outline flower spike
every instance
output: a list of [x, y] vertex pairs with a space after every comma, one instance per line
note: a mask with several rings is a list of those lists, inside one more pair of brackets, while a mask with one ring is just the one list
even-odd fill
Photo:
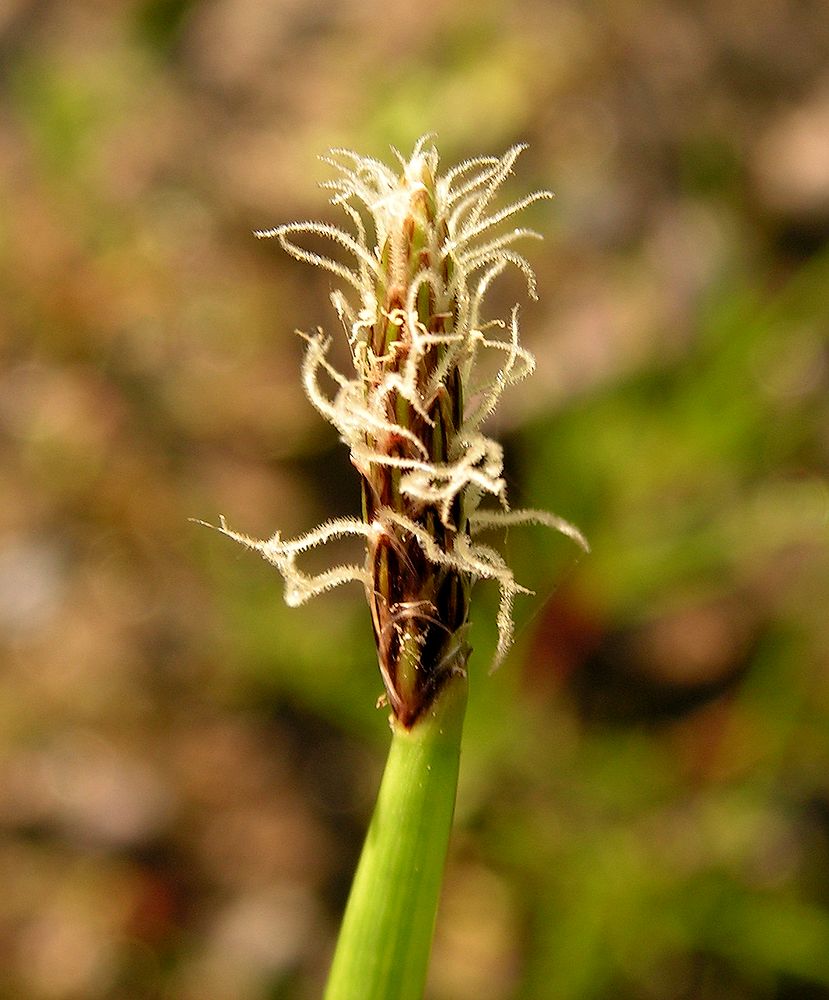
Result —
[[[507, 319], [485, 320], [481, 314], [489, 285], [509, 265], [523, 273], [531, 297], [535, 298], [535, 277], [529, 262], [513, 247], [518, 241], [540, 238], [534, 230], [508, 226], [519, 213], [552, 193], [538, 191], [498, 209], [492, 204], [524, 147], [515, 145], [502, 156], [467, 159], [441, 176], [431, 135], [418, 140], [408, 160], [395, 151], [397, 168], [335, 148], [324, 159], [337, 175], [323, 185], [350, 222], [350, 231], [322, 222], [290, 223], [256, 233], [260, 237], [276, 237], [289, 255], [330, 271], [346, 285], [330, 297], [349, 339], [354, 372], [350, 377], [336, 370], [327, 359], [329, 340], [320, 332], [303, 336], [307, 344], [301, 377], [307, 396], [318, 411], [336, 427], [362, 480], [363, 518], [333, 520], [290, 542], [277, 535], [261, 542], [229, 529], [222, 518], [219, 529], [272, 562], [284, 577], [286, 602], [295, 605], [344, 582], [360, 581], [366, 590], [388, 704], [401, 725], [412, 726], [452, 674], [466, 670], [469, 593], [475, 580], [494, 579], [501, 589], [496, 664], [507, 652], [513, 636], [512, 602], [516, 594], [525, 593], [500, 553], [477, 540], [479, 531], [516, 524], [543, 524], [563, 533], [586, 550], [588, 544], [578, 529], [552, 514], [531, 510], [509, 511], [501, 447], [479, 430], [507, 387], [532, 374], [536, 360], [520, 343], [517, 305]], [[296, 559], [309, 549], [346, 535], [362, 537], [367, 551], [363, 565], [340, 565], [315, 576], [301, 571]], [[303, 236], [323, 237], [347, 255], [346, 263], [303, 247]], [[501, 360], [496, 374], [475, 378], [476, 360], [485, 352]], [[497, 500], [494, 510], [479, 507], [488, 494]], [[331, 389], [320, 387], [321, 373]]]

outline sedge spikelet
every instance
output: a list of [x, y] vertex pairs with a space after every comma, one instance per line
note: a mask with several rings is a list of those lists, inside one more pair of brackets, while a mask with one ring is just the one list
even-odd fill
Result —
[[[283, 573], [287, 603], [295, 605], [344, 582], [357, 580], [366, 588], [386, 696], [397, 721], [409, 727], [422, 715], [449, 675], [466, 667], [470, 591], [475, 580], [492, 579], [501, 587], [496, 664], [512, 643], [512, 600], [522, 589], [501, 554], [477, 538], [481, 530], [520, 523], [538, 523], [554, 527], [587, 549], [581, 532], [561, 518], [536, 510], [509, 510], [500, 445], [480, 430], [506, 389], [533, 373], [534, 357], [520, 344], [517, 306], [506, 318], [484, 319], [482, 312], [488, 287], [506, 267], [517, 267], [525, 276], [530, 297], [535, 297], [535, 274], [515, 245], [540, 234], [511, 224], [528, 205], [552, 195], [541, 190], [498, 209], [493, 203], [523, 147], [513, 147], [502, 156], [470, 159], [440, 175], [438, 153], [427, 136], [394, 168], [346, 150], [334, 150], [325, 158], [337, 175], [326, 184], [332, 200], [348, 217], [349, 229], [316, 222], [290, 223], [256, 235], [277, 238], [289, 255], [332, 272], [345, 287], [331, 295], [350, 345], [353, 371], [346, 376], [327, 359], [330, 342], [322, 332], [302, 335], [308, 343], [301, 377], [309, 400], [339, 431], [362, 482], [363, 517], [333, 520], [294, 540], [256, 540], [220, 524], [223, 532], [261, 553]], [[346, 534], [364, 538], [366, 559], [312, 576], [296, 565], [302, 552]], [[302, 237], [324, 237], [344, 251], [348, 264], [305, 248]], [[486, 353], [498, 359], [496, 366], [478, 364]]]

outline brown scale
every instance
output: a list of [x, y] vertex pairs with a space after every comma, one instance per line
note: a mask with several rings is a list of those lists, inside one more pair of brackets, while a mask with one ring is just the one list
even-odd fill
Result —
[[[366, 523], [378, 522], [386, 526], [384, 533], [369, 543], [369, 564], [372, 569], [372, 588], [368, 596], [380, 667], [390, 706], [400, 722], [410, 727], [429, 706], [437, 691], [453, 672], [464, 667], [469, 654], [463, 631], [467, 621], [469, 576], [430, 562], [412, 534], [383, 520], [384, 507], [400, 513], [424, 528], [443, 551], [452, 552], [457, 531], [467, 531], [460, 497], [456, 497], [451, 508], [450, 524], [443, 524], [438, 507], [399, 493], [400, 469], [374, 464], [362, 478], [363, 510]], [[448, 459], [450, 443], [462, 420], [462, 388], [457, 370], [452, 370], [433, 400], [426, 401], [432, 426], [395, 392], [389, 393], [387, 418], [403, 424], [425, 445], [430, 462], [444, 462]], [[371, 346], [384, 375], [402, 368], [407, 359], [406, 329], [392, 325], [386, 316], [405, 305], [406, 288], [389, 281], [382, 313], [372, 333]], [[429, 246], [412, 255], [416, 230], [414, 214], [426, 215], [426, 225], [434, 224], [429, 199], [417, 194], [402, 230], [413, 272], [430, 267]], [[367, 443], [389, 455], [422, 459], [409, 439], [389, 434]], [[427, 284], [428, 302], [425, 326], [432, 333], [446, 332], [448, 318], [454, 326], [455, 312], [438, 313], [433, 288]], [[431, 347], [425, 355], [421, 376], [424, 385], [441, 360], [440, 347]], [[449, 282], [449, 264], [442, 267], [444, 281]], [[391, 247], [383, 256], [390, 261]]]

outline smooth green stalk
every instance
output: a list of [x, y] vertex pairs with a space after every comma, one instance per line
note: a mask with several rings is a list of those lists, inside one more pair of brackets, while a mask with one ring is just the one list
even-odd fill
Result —
[[467, 682], [465, 674], [457, 671], [444, 685], [428, 709], [410, 729], [393, 720], [391, 746], [376, 805], [346, 909], [324, 1000], [421, 1000], [423, 993], [455, 802], [463, 721], [466, 706]]

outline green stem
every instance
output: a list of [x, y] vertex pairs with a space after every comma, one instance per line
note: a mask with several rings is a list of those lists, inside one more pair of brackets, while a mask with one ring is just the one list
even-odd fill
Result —
[[450, 677], [429, 709], [409, 730], [393, 722], [392, 742], [374, 813], [351, 890], [324, 1000], [422, 1000], [455, 802], [462, 728], [466, 704], [467, 679], [459, 673]]

